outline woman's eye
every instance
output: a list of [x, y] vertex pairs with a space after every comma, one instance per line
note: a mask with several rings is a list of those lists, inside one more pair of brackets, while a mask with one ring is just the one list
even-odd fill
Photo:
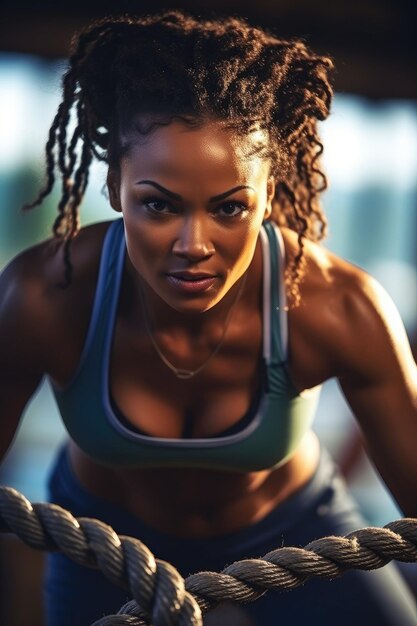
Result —
[[154, 213], [163, 214], [172, 211], [172, 207], [170, 206], [168, 202], [160, 199], [150, 198], [143, 201], [144, 206], [152, 212]]
[[238, 216], [247, 209], [246, 205], [240, 202], [229, 202], [224, 204], [223, 204], [218, 208], [218, 212], [223, 216], [228, 217], [236, 217]]

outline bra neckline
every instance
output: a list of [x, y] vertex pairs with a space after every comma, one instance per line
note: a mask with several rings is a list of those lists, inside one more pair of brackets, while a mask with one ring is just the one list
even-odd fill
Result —
[[[251, 399], [249, 407], [238, 421], [218, 433], [204, 437], [204, 439], [218, 439], [222, 437], [228, 437], [232, 435], [237, 434], [253, 421], [258, 411], [260, 401], [264, 393], [265, 381], [265, 375], [262, 371], [261, 380], [257, 387], [257, 391]], [[159, 437], [150, 434], [138, 427], [129, 423], [129, 421], [120, 409], [115, 400], [109, 388], [109, 400], [114, 414], [117, 420], [129, 430], [133, 433], [148, 437], [159, 439]], [[180, 439], [185, 440], [195, 441], [195, 438], [188, 434], [188, 430]], [[262, 361], [259, 366], [262, 368]]]

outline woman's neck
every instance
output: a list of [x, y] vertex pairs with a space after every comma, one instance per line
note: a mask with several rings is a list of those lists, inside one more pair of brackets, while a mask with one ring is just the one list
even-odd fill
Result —
[[[193, 337], [205, 335], [209, 336], [218, 335], [225, 323], [231, 309], [250, 309], [259, 305], [262, 292], [261, 286], [262, 266], [261, 251], [258, 243], [254, 256], [244, 275], [240, 278], [217, 304], [203, 312], [195, 313], [190, 313], [178, 311], [163, 300], [141, 277], [132, 265], [128, 257], [126, 261], [125, 288], [124, 300], [129, 316], [136, 320], [143, 320], [145, 315], [154, 334], [169, 334], [172, 338], [176, 335], [184, 336], [184, 331]], [[234, 317], [236, 311], [232, 311]]]

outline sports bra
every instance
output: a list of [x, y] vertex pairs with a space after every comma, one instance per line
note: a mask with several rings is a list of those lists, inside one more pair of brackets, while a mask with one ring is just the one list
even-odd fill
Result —
[[113, 405], [109, 388], [109, 369], [111, 348], [126, 252], [123, 219], [118, 219], [111, 224], [106, 234], [101, 255], [98, 279], [91, 318], [79, 364], [71, 381], [63, 389], [50, 381], [64, 424], [70, 436], [85, 453], [98, 462], [108, 466], [131, 468], [158, 467], [185, 467], [244, 472], [273, 468], [285, 462], [295, 450], [311, 424], [317, 405], [319, 393], [318, 388], [300, 394], [287, 373], [287, 317], [285, 309], [285, 290], [283, 282], [284, 252], [282, 237], [278, 228], [270, 222], [264, 222], [260, 232], [263, 258], [263, 329], [260, 390], [237, 430], [228, 430], [206, 438], [164, 438], [147, 435], [129, 423]]

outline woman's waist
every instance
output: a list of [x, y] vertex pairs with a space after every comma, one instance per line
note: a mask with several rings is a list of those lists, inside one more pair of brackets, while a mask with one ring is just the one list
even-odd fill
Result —
[[317, 467], [319, 455], [319, 446], [315, 435], [308, 433], [290, 459], [277, 469], [246, 473], [184, 468], [172, 468], [116, 469], [97, 464], [72, 443], [69, 447], [69, 458], [71, 469], [83, 489], [92, 496], [126, 511], [156, 529], [179, 536], [206, 537], [235, 531], [259, 521], [308, 482]]

